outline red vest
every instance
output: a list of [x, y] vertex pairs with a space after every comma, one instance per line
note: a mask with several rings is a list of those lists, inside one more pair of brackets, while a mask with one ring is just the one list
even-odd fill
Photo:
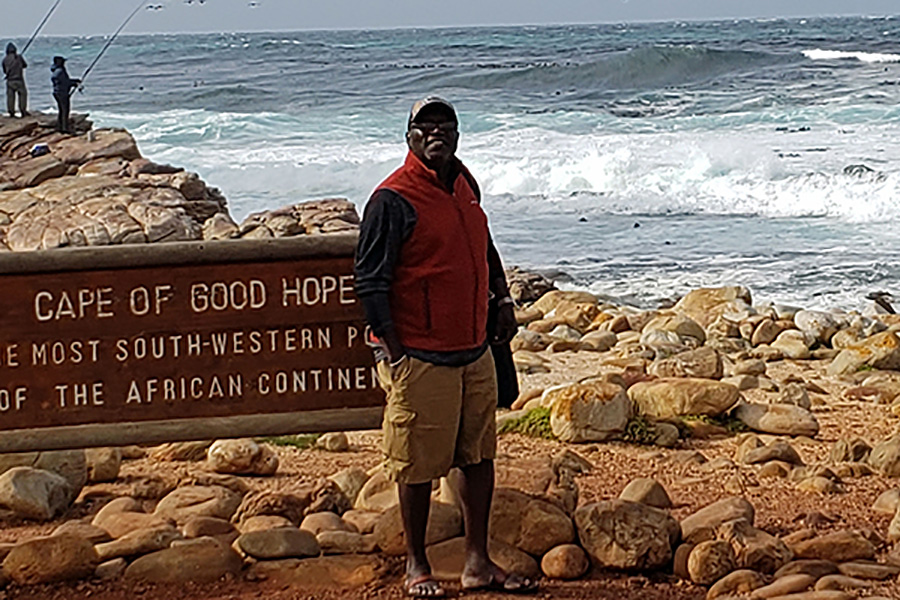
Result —
[[485, 342], [488, 300], [488, 224], [478, 199], [462, 172], [456, 177], [451, 195], [442, 186], [435, 172], [427, 168], [411, 151], [402, 166], [381, 183], [378, 189], [388, 189], [400, 195], [413, 206], [417, 214], [417, 223], [401, 249], [389, 296], [392, 319], [401, 342], [406, 347], [431, 351], [457, 351], [477, 348]]

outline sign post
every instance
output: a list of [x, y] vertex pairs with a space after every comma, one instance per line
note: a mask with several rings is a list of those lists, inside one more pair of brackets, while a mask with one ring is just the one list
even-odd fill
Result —
[[356, 236], [330, 235], [266, 240], [180, 243], [58, 250], [0, 255], [0, 452], [53, 449], [368, 428], [378, 427], [383, 396], [377, 384], [371, 352], [364, 342], [363, 314], [353, 290], [352, 260]]

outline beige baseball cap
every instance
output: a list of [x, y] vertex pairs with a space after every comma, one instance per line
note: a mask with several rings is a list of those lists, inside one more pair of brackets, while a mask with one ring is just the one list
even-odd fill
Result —
[[444, 107], [452, 113], [454, 121], [458, 122], [458, 118], [454, 106], [447, 100], [438, 96], [432, 95], [416, 101], [413, 105], [410, 111], [408, 122], [408, 127], [413, 123], [420, 112], [427, 107], [437, 105]]

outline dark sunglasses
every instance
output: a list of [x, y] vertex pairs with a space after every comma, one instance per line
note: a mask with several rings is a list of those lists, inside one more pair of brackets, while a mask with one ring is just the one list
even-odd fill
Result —
[[409, 125], [411, 129], [416, 129], [425, 133], [433, 131], [436, 129], [442, 132], [447, 133], [455, 132], [459, 126], [456, 122], [448, 121], [443, 122], [414, 122]]

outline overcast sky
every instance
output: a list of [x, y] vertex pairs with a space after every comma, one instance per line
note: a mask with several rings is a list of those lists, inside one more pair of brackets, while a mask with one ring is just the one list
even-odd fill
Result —
[[[603, 23], [628, 21], [817, 16], [824, 15], [869, 15], [880, 16], [900, 14], [900, 3], [896, 0], [522, 0], [457, 0], [445, 2], [430, 0], [202, 0], [150, 0], [146, 4], [163, 8], [142, 10], [129, 25], [125, 32], [136, 33], [167, 32], [200, 32], [404, 27], [419, 26], [579, 23]], [[43, 31], [49, 35], [88, 35], [112, 33], [138, 4], [137, 0], [62, 0], [60, 6]], [[0, 0], [0, 35], [7, 37], [29, 36], [55, 0]]]

